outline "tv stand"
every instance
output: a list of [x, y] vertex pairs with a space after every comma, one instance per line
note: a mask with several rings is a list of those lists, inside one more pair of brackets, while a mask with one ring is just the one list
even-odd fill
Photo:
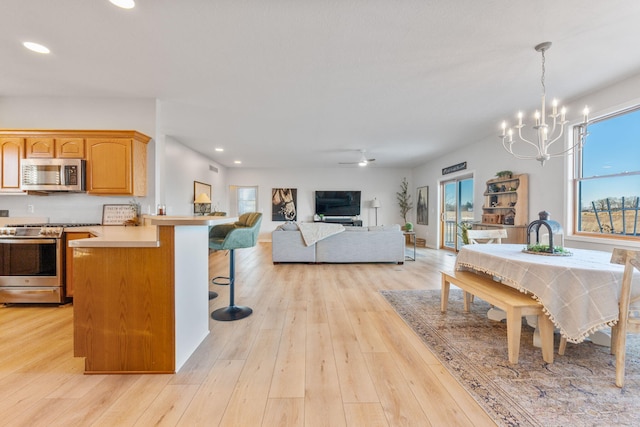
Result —
[[324, 217], [324, 219], [320, 221], [315, 221], [314, 219], [314, 222], [318, 222], [333, 223], [340, 224], [346, 226], [356, 226], [361, 227], [362, 225], [362, 220], [354, 220], [349, 217]]

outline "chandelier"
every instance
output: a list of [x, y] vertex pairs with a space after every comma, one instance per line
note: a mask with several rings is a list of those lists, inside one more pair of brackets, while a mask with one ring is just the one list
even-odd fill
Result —
[[[551, 46], [551, 42], [544, 42], [535, 46], [535, 50], [541, 53], [542, 61], [542, 73], [541, 77], [542, 95], [541, 110], [535, 110], [533, 130], [531, 140], [524, 137], [522, 129], [526, 126], [523, 122], [523, 112], [517, 114], [518, 122], [513, 128], [509, 127], [506, 121], [502, 121], [502, 130], [500, 136], [504, 149], [518, 159], [534, 159], [539, 161], [542, 165], [552, 157], [559, 157], [577, 148], [581, 148], [585, 138], [589, 111], [586, 105], [583, 111], [583, 119], [577, 141], [568, 148], [550, 151], [551, 146], [564, 135], [565, 126], [568, 122], [566, 118], [566, 108], [562, 106], [558, 110], [558, 101], [554, 99], [551, 105], [551, 113], [547, 117], [546, 100], [545, 71], [545, 53]], [[528, 151], [536, 154], [522, 154], [520, 146], [527, 146], [520, 144], [514, 147], [514, 142], [518, 142], [532, 145], [534, 149]], [[514, 133], [518, 134], [514, 140]]]

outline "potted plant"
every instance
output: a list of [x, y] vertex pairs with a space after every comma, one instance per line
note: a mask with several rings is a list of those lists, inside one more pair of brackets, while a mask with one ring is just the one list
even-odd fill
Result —
[[[408, 191], [408, 182], [405, 176], [401, 183], [401, 191], [396, 193], [401, 215], [405, 223], [408, 224], [407, 217], [407, 213], [413, 208], [413, 204], [411, 200], [411, 196]], [[413, 227], [412, 223], [410, 227]]]
[[460, 238], [463, 244], [466, 245], [470, 243], [468, 235], [468, 230], [472, 229], [472, 224], [468, 222], [461, 222], [457, 225], [460, 230], [460, 232], [458, 235]]
[[502, 171], [500, 171], [496, 173], [497, 178], [508, 179], [512, 178], [513, 174], [512, 171], [506, 170]]

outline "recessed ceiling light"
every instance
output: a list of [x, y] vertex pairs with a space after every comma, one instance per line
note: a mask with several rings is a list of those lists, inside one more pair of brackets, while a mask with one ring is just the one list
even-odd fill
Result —
[[241, 164], [242, 162], [238, 160], [234, 161], [235, 164]]
[[50, 53], [50, 51], [47, 47], [37, 43], [31, 42], [25, 42], [24, 41], [23, 46], [32, 51], [39, 53], [46, 54]]
[[218, 152], [222, 152], [225, 150], [222, 148], [215, 148], [215, 151]]
[[131, 9], [135, 7], [135, 1], [133, 0], [109, 0], [111, 3], [121, 8], [126, 9]]

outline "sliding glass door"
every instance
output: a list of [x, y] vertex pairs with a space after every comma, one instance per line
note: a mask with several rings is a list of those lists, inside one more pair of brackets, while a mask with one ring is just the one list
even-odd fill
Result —
[[459, 225], [464, 222], [472, 222], [474, 217], [473, 182], [473, 175], [468, 175], [441, 182], [441, 208], [440, 245], [441, 249], [445, 249], [457, 251], [461, 245], [461, 241], [459, 236], [460, 230]]

